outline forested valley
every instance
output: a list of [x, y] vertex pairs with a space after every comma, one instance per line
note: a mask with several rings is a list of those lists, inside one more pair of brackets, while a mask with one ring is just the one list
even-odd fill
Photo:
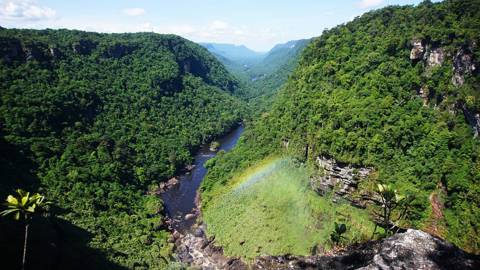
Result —
[[[392, 184], [398, 190], [412, 198], [409, 216], [401, 226], [431, 230], [432, 207], [429, 197], [437, 193], [444, 208], [443, 215], [434, 227], [438, 235], [471, 252], [479, 252], [480, 197], [478, 168], [479, 161], [478, 123], [475, 118], [479, 111], [480, 85], [478, 71], [480, 23], [480, 3], [476, 1], [444, 1], [438, 4], [425, 1], [417, 6], [394, 6], [367, 13], [351, 22], [332, 28], [313, 40], [301, 54], [298, 66], [280, 91], [270, 110], [251, 122], [237, 148], [211, 161], [209, 173], [202, 185], [203, 212], [209, 213], [209, 208], [221, 208], [219, 196], [235, 186], [244, 171], [272, 156], [292, 156], [311, 167], [309, 174], [322, 176], [332, 159], [339, 168], [355, 167], [354, 177], [359, 177], [358, 170], [374, 170], [359, 185], [357, 190], [348, 199], [354, 201], [375, 192], [376, 183]], [[211, 219], [215, 224], [214, 233], [222, 234], [225, 243], [230, 241], [232, 231], [221, 229], [229, 222], [212, 215]], [[231, 250], [236, 255], [243, 255], [242, 251], [235, 251], [236, 247]], [[267, 222], [265, 233], [273, 226]], [[364, 240], [365, 235], [352, 241]]]
[[[364, 13], [348, 22], [323, 31], [321, 36], [279, 44], [266, 53], [258, 53], [241, 46], [213, 43], [195, 43], [179, 36], [150, 33], [108, 34], [70, 30], [25, 30], [0, 28], [0, 200], [20, 189], [42, 194], [49, 201], [47, 214], [34, 216], [31, 220], [27, 269], [229, 269], [351, 269], [381, 266], [378, 259], [397, 268], [454, 269], [476, 269], [480, 264], [480, 49], [480, 1], [445, 0], [440, 2], [422, 1], [419, 5], [391, 6]], [[0, 216], [2, 267], [20, 269], [25, 229], [15, 220]], [[166, 213], [166, 199], [161, 195], [196, 177], [200, 179], [198, 191], [188, 199], [195, 202], [195, 208], [175, 216]], [[172, 225], [193, 222], [185, 232]], [[406, 256], [394, 248], [409, 248]], [[380, 249], [391, 241], [392, 250]], [[225, 150], [220, 142], [231, 144]]]
[[206, 48], [239, 80], [241, 88], [236, 95], [248, 102], [252, 111], [257, 114], [267, 111], [275, 99], [276, 93], [285, 82], [297, 65], [300, 55], [310, 41], [309, 39], [303, 39], [301, 40], [293, 40], [283, 44], [277, 44], [272, 49], [265, 53], [258, 53], [245, 48], [229, 44], [201, 44]]
[[[170, 257], [171, 247], [166, 241], [168, 234], [161, 222], [162, 201], [153, 192], [159, 182], [167, 180], [192, 160], [192, 155], [200, 144], [210, 141], [239, 124], [245, 110], [244, 102], [233, 96], [239, 84], [212, 55], [200, 46], [177, 36], [152, 34], [102, 34], [62, 30], [19, 30], [1, 29], [0, 34], [1, 84], [0, 123], [2, 158], [1, 165], [2, 177], [0, 192], [2, 198], [17, 188], [40, 191], [55, 204], [55, 219], [44, 221], [47, 234], [42, 236], [40, 225], [32, 235], [43, 238], [30, 249], [36, 259], [32, 263], [50, 267], [87, 269], [91, 268], [106, 269], [101, 263], [109, 263], [128, 268], [161, 268]], [[15, 231], [16, 224], [2, 220], [2, 253], [7, 258], [16, 257], [21, 250], [21, 233], [4, 235], [3, 232]], [[84, 260], [97, 254], [104, 254], [105, 261]], [[10, 264], [15, 270], [17, 261], [6, 261], [5, 267]], [[47, 246], [51, 240], [57, 248]]]

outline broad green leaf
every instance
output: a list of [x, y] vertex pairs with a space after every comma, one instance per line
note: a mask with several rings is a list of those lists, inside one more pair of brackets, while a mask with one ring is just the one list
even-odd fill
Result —
[[395, 194], [396, 203], [397, 202], [399, 202], [403, 200], [404, 198], [405, 200], [405, 196], [403, 195]]
[[25, 210], [32, 213], [36, 212], [35, 211], [36, 204], [34, 204], [32, 205]]
[[27, 193], [21, 198], [22, 205], [25, 206], [26, 206], [29, 200], [29, 192], [25, 192]]
[[12, 205], [17, 205], [18, 203], [18, 201], [14, 196], [10, 195], [7, 197], [7, 202]]

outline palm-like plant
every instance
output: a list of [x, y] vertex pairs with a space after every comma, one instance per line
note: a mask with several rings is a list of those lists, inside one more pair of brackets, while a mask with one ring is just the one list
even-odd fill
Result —
[[383, 212], [381, 216], [383, 220], [383, 226], [387, 234], [391, 232], [391, 224], [390, 226], [393, 211], [399, 206], [400, 206], [402, 202], [405, 198], [405, 196], [398, 194], [397, 190], [395, 190], [391, 185], [381, 184], [377, 185], [378, 190], [377, 192], [380, 197], [382, 206]]
[[25, 230], [24, 245], [22, 263], [22, 269], [25, 269], [26, 257], [27, 246], [28, 238], [28, 233], [30, 221], [33, 215], [37, 213], [50, 203], [45, 200], [45, 197], [37, 193], [32, 194], [21, 189], [17, 189], [16, 194], [8, 196], [5, 204], [8, 208], [0, 213], [3, 216], [12, 215], [15, 220], [19, 221], [23, 220], [25, 223]]
[[343, 235], [347, 230], [347, 229], [346, 225], [342, 223], [340, 224], [339, 225], [336, 221], [334, 224], [334, 229], [330, 235], [330, 237], [332, 241], [335, 245], [337, 245], [339, 244], [341, 240], [345, 238]]

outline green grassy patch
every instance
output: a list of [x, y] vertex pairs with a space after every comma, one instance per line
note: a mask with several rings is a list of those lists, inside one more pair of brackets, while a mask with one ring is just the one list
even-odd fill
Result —
[[346, 242], [361, 241], [372, 235], [374, 225], [370, 220], [366, 212], [342, 203], [338, 204], [334, 203], [327, 197], [321, 197], [309, 189], [308, 182], [309, 173], [305, 166], [297, 163], [289, 158], [270, 157], [250, 168], [240, 175], [230, 180], [228, 185], [217, 189], [214, 198], [203, 211], [203, 217], [208, 227], [206, 232], [210, 235], [215, 235], [217, 243], [224, 247], [225, 254], [251, 259], [259, 255], [278, 255], [283, 254], [308, 255], [316, 247], [327, 249], [331, 247], [329, 239], [335, 221], [346, 223], [348, 227], [347, 238]]

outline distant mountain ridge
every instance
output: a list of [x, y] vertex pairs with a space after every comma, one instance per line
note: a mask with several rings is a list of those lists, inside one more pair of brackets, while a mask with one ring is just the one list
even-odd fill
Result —
[[226, 58], [235, 61], [243, 63], [247, 63], [259, 61], [266, 55], [262, 52], [257, 52], [248, 48], [244, 45], [238, 45], [222, 43], [200, 43], [200, 45], [204, 47], [212, 53]]
[[[274, 72], [286, 64], [297, 59], [300, 53], [310, 40], [308, 39], [302, 39], [300, 40], [293, 40], [282, 44], [278, 44], [273, 47], [258, 64], [253, 67], [250, 73], [255, 76], [262, 75], [266, 76]], [[289, 64], [291, 65], [290, 72], [294, 70], [294, 65]]]
[[301, 39], [303, 40], [292, 40], [282, 44], [278, 44], [273, 47], [270, 51], [271, 52], [272, 52], [278, 49], [287, 48], [294, 48], [298, 42], [299, 42], [306, 39]]
[[199, 43], [214, 55], [232, 73], [244, 84], [243, 98], [254, 102], [254, 108], [264, 108], [268, 107], [277, 90], [281, 87], [291, 73], [296, 67], [300, 54], [310, 41], [310, 39], [303, 39], [299, 40], [294, 40], [275, 45], [272, 49], [265, 53], [256, 52], [242, 45], [207, 43]]

